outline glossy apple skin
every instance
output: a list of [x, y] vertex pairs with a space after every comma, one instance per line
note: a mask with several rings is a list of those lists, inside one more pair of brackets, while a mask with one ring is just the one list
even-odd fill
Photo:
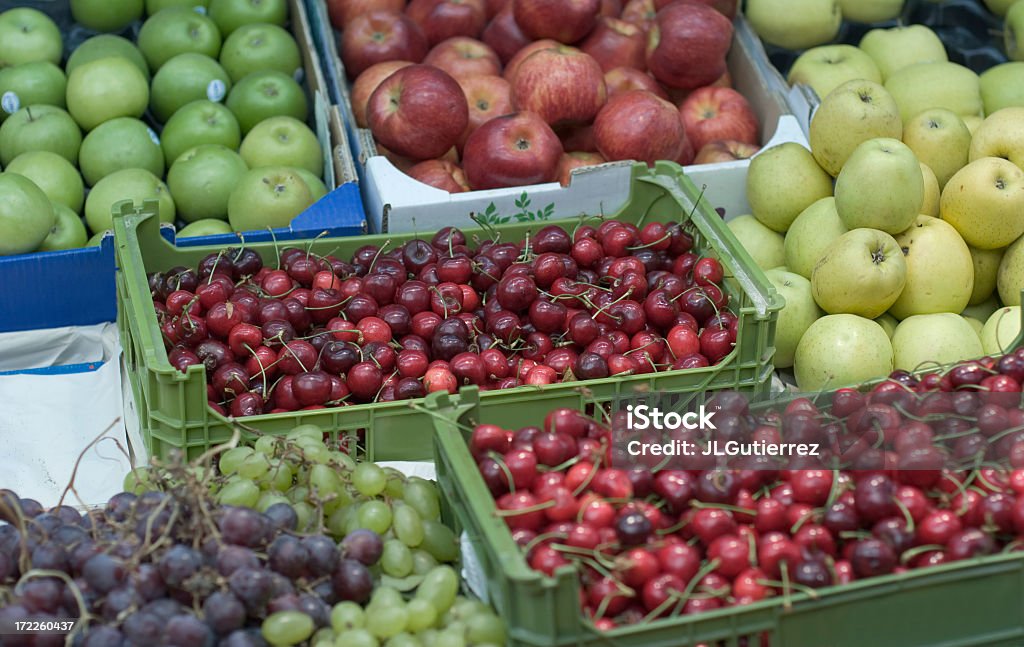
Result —
[[638, 69], [627, 67], [618, 67], [607, 71], [604, 76], [609, 99], [616, 94], [632, 90], [646, 90], [665, 100], [669, 98], [664, 88], [649, 74]]
[[588, 35], [595, 28], [601, 8], [601, 0], [512, 0], [513, 15], [524, 34], [532, 39], [552, 38], [566, 44], [576, 43]]
[[353, 83], [350, 90], [350, 100], [354, 118], [358, 127], [367, 129], [366, 111], [370, 96], [383, 80], [401, 68], [412, 65], [410, 61], [385, 61], [371, 66], [362, 72]]
[[659, 11], [654, 24], [648, 33], [647, 58], [648, 70], [662, 83], [670, 87], [688, 90], [711, 84], [721, 77], [726, 70], [726, 56], [731, 45], [733, 32], [732, 22], [716, 10], [704, 5], [675, 2]]
[[349, 78], [354, 79], [373, 64], [393, 60], [406, 60], [415, 63], [421, 62], [428, 52], [427, 39], [417, 24], [405, 15], [384, 11], [378, 11], [356, 16], [349, 24], [340, 37], [339, 52]]
[[580, 45], [580, 49], [594, 58], [605, 72], [618, 67], [634, 68], [641, 71], [646, 70], [646, 34], [643, 29], [635, 25], [616, 18], [602, 17], [591, 34]]
[[554, 127], [588, 123], [595, 117], [608, 98], [602, 69], [594, 59], [576, 48], [565, 46], [553, 48], [540, 50], [531, 54], [520, 62], [511, 80], [513, 105], [517, 110], [534, 112]]
[[[705, 5], [715, 9], [731, 20], [735, 18], [739, 7], [739, 0], [687, 0], [688, 2]], [[655, 7], [659, 10], [675, 1], [676, 0], [654, 0]]]
[[758, 144], [758, 119], [750, 104], [745, 97], [734, 89], [721, 87], [705, 87], [694, 91], [684, 100], [680, 108], [687, 134], [694, 146], [698, 151], [711, 142], [717, 140], [734, 140], [753, 145]]
[[476, 39], [463, 36], [457, 36], [445, 40], [434, 46], [428, 53], [423, 62], [440, 68], [456, 78], [478, 75], [500, 75], [502, 68], [502, 64], [498, 56], [491, 47]]
[[750, 158], [761, 149], [758, 146], [732, 140], [716, 140], [707, 143], [699, 150], [693, 161], [694, 164], [702, 164], [728, 162]]
[[436, 67], [421, 64], [404, 67], [385, 79], [370, 96], [367, 112], [368, 125], [375, 138], [393, 152], [413, 159], [422, 160], [441, 157], [455, 145], [468, 123], [468, 109], [462, 89], [451, 76]]
[[464, 192], [470, 190], [469, 184], [461, 167], [451, 161], [436, 159], [434, 160], [426, 160], [415, 165], [407, 172], [409, 176], [419, 181], [439, 189], [452, 193]]
[[563, 152], [561, 142], [548, 124], [535, 114], [527, 112], [518, 112], [493, 119], [483, 125], [471, 134], [466, 143], [463, 154], [463, 166], [471, 186], [475, 190], [527, 185], [552, 181], [555, 177], [559, 161]]
[[526, 36], [515, 21], [510, 1], [489, 22], [481, 35], [481, 40], [494, 49], [497, 53], [503, 64], [507, 64], [522, 48], [530, 44], [531, 39]]
[[327, 0], [328, 15], [332, 26], [339, 31], [344, 29], [356, 16], [377, 11], [387, 11], [393, 13], [403, 13], [405, 6], [405, 0]]
[[595, 119], [594, 130], [598, 151], [608, 160], [637, 160], [652, 165], [658, 160], [675, 160], [681, 155], [685, 138], [684, 126], [675, 107], [669, 102], [643, 90], [634, 90], [618, 94], [609, 101]]
[[541, 39], [541, 40], [530, 42], [515, 53], [512, 57], [505, 65], [502, 75], [509, 83], [513, 82], [520, 65], [523, 61], [534, 53], [547, 49], [556, 49], [562, 46], [560, 43], [552, 39]]
[[499, 116], [513, 112], [511, 100], [511, 88], [508, 82], [500, 76], [488, 75], [479, 75], [470, 77], [456, 78], [465, 93], [469, 114], [469, 120], [466, 130], [460, 139], [459, 146], [461, 150], [470, 134], [489, 120]]
[[487, 23], [487, 10], [485, 0], [412, 0], [405, 9], [406, 14], [420, 26], [428, 40], [429, 45], [433, 46], [451, 37], [459, 36], [478, 37]]
[[564, 153], [560, 159], [556, 172], [557, 179], [562, 186], [569, 186], [571, 178], [571, 173], [573, 169], [597, 165], [607, 161], [600, 153], [594, 152], [586, 152], [579, 151]]

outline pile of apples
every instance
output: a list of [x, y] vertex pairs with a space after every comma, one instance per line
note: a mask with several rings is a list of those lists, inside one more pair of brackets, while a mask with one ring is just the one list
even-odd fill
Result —
[[[582, 614], [601, 630], [750, 603], [763, 599], [1018, 549], [1024, 528], [1024, 415], [1021, 406], [1024, 354], [1019, 351], [997, 359], [987, 358], [918, 377], [900, 371], [868, 392], [840, 388], [820, 407], [803, 397], [759, 411], [741, 394], [722, 393], [709, 401], [717, 431], [706, 432], [721, 444], [726, 439], [769, 443], [823, 441], [818, 467], [792, 459], [745, 457], [732, 467], [698, 466], [698, 457], [675, 465], [663, 456], [624, 459], [625, 439], [638, 437], [624, 411], [613, 413], [605, 424], [568, 409], [552, 410], [538, 425], [512, 430], [490, 423], [474, 427], [468, 445], [498, 510], [533, 569], [551, 575], [564, 566], [575, 565], [580, 581]], [[701, 433], [678, 429], [664, 432], [667, 438], [706, 442]]]
[[759, 122], [748, 101], [731, 87], [725, 60], [731, 45], [738, 0], [580, 0], [411, 0], [328, 0], [332, 23], [340, 32], [337, 45], [351, 84], [350, 98], [357, 127], [370, 129], [382, 154], [415, 179], [450, 192], [518, 186], [558, 180], [566, 185], [572, 169], [614, 160], [676, 161], [683, 165], [749, 158], [758, 150]]
[[309, 103], [300, 82], [304, 73], [299, 45], [285, 26], [289, 19], [288, 0], [148, 0], [71, 0], [69, 7], [77, 30], [96, 34], [78, 44], [70, 38], [66, 44], [55, 21], [38, 10], [22, 6], [0, 13], [0, 166], [0, 255], [75, 248], [97, 243], [111, 227], [112, 204], [122, 200], [158, 200], [161, 221], [186, 223], [178, 235], [195, 236], [284, 226], [326, 192], [323, 180], [323, 154], [317, 136], [306, 123]]

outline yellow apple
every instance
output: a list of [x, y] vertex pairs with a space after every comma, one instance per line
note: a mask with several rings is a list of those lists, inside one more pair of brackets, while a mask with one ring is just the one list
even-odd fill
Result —
[[783, 235], [769, 228], [750, 215], [743, 215], [728, 221], [727, 225], [755, 262], [761, 269], [766, 270], [781, 266], [785, 263]]
[[[970, 324], [972, 328], [977, 334], [980, 338], [982, 334], [984, 327], [984, 322], [981, 321], [973, 317], [961, 315], [966, 322]], [[983, 348], [984, 346], [984, 340], [983, 342]]]
[[1019, 305], [1003, 307], [994, 312], [985, 323], [980, 335], [983, 348], [985, 353], [991, 355], [1001, 355], [1016, 347], [1015, 343], [1021, 333], [1021, 309]]
[[944, 312], [959, 313], [968, 305], [974, 285], [974, 271], [970, 251], [956, 230], [948, 223], [937, 218], [920, 215], [909, 229], [896, 235], [896, 240], [903, 252], [907, 267], [907, 278], [905, 286], [897, 299], [889, 309], [890, 313], [899, 320], [915, 315]]
[[979, 320], [983, 322], [987, 320], [993, 313], [1001, 307], [997, 296], [994, 294], [986, 300], [978, 304], [969, 306], [960, 313], [966, 317], [971, 317]]
[[895, 19], [900, 15], [904, 4], [903, 0], [839, 0], [844, 19], [861, 23], [877, 23]]
[[940, 217], [954, 226], [967, 244], [985, 250], [1006, 247], [1024, 233], [1024, 171], [1005, 159], [993, 157], [984, 157], [970, 163], [954, 175], [944, 189], [940, 201]]
[[927, 165], [922, 162], [920, 166], [922, 172], [924, 189], [924, 198], [921, 208], [921, 214], [937, 218], [939, 215], [939, 201], [941, 193], [938, 181], [933, 171]]
[[971, 133], [960, 116], [945, 108], [931, 108], [915, 115], [904, 124], [903, 141], [915, 154], [921, 162], [928, 165], [934, 173], [940, 188], [944, 187], [950, 177], [968, 163], [968, 157], [972, 138]]
[[811, 291], [811, 284], [807, 279], [794, 273], [779, 269], [770, 269], [765, 274], [785, 300], [785, 306], [779, 314], [775, 344], [776, 349], [773, 362], [777, 368], [787, 368], [792, 366], [796, 349], [802, 336], [813, 323], [824, 314], [814, 301]]
[[1005, 305], [1021, 305], [1021, 292], [1024, 288], [1024, 241], [1024, 237], [1015, 242], [1006, 249], [997, 272], [997, 288], [1000, 300]]
[[873, 320], [883, 328], [891, 340], [899, 323], [899, 320], [889, 313], [884, 313]]
[[1000, 110], [987, 116], [973, 137], [970, 148], [969, 155], [971, 161], [985, 157], [997, 157], [1006, 159], [1016, 164], [1020, 168], [1024, 169], [1024, 107], [1009, 107]]
[[968, 128], [973, 136], [984, 121], [983, 117], [979, 115], [962, 116], [964, 123]]
[[901, 117], [904, 122], [925, 110], [938, 107], [947, 109], [959, 115], [981, 115], [983, 110], [979, 78], [977, 74], [968, 68], [951, 62], [930, 62], [916, 64], [897, 71], [885, 81], [885, 86], [899, 106]]
[[812, 292], [818, 305], [828, 314], [849, 313], [872, 319], [884, 313], [898, 298], [906, 283], [907, 275], [906, 261], [898, 244], [891, 235], [877, 229], [862, 228], [852, 230], [836, 239], [826, 250], [815, 266], [811, 276]]
[[857, 47], [845, 44], [817, 46], [802, 53], [791, 66], [786, 79], [792, 85], [801, 83], [813, 89], [819, 98], [827, 96], [833, 89], [846, 82], [858, 79], [865, 79], [881, 84], [881, 75], [873, 59]]
[[797, 216], [807, 207], [822, 198], [832, 195], [832, 178], [818, 164], [808, 149], [801, 144], [789, 142], [765, 150], [751, 160], [746, 179], [747, 198], [754, 216], [763, 224], [778, 232], [785, 232]]
[[1014, 5], [1018, 0], [983, 0], [986, 7], [993, 13], [999, 16], [1005, 16], [1012, 5]]
[[1016, 61], [996, 65], [983, 72], [980, 76], [980, 84], [985, 114], [991, 114], [1003, 108], [1014, 106], [1024, 106], [1024, 62]]
[[786, 265], [791, 271], [809, 279], [817, 262], [829, 245], [848, 230], [839, 217], [836, 210], [834, 197], [830, 196], [819, 200], [811, 205], [798, 216], [786, 234], [784, 246]]
[[794, 359], [794, 372], [798, 388], [804, 392], [818, 391], [856, 384], [888, 374], [893, 370], [893, 349], [891, 341], [882, 326], [870, 319], [847, 314], [822, 316], [808, 328], [798, 344]]
[[902, 321], [897, 328], [892, 340], [895, 369], [910, 371], [938, 364], [943, 365], [982, 356], [984, 352], [981, 341], [974, 329], [962, 316], [952, 313], [938, 313], [912, 316]]
[[862, 38], [858, 46], [874, 60], [881, 74], [883, 82], [899, 70], [915, 64], [925, 62], [948, 61], [948, 56], [941, 40], [935, 32], [925, 25], [896, 26], [888, 29], [881, 28], [870, 30]]
[[968, 305], [976, 305], [984, 303], [992, 297], [996, 290], [998, 272], [1005, 252], [1004, 248], [985, 250], [969, 247], [972, 259], [972, 264], [974, 268], [974, 287]]
[[842, 15], [839, 5], [839, 0], [746, 0], [745, 15], [755, 32], [767, 43], [788, 49], [804, 49], [829, 42], [837, 35], [842, 21]]
[[849, 156], [864, 141], [880, 137], [902, 139], [903, 122], [896, 102], [884, 87], [871, 81], [859, 79], [842, 84], [825, 97], [812, 118], [809, 129], [809, 138], [812, 154], [819, 165], [834, 177], [838, 175]]
[[909, 147], [895, 138], [876, 138], [864, 142], [857, 147], [846, 162], [836, 181], [835, 194], [837, 213], [848, 229], [865, 228], [877, 229], [890, 234], [896, 234], [908, 228], [920, 214], [924, 196], [923, 178], [919, 162]]

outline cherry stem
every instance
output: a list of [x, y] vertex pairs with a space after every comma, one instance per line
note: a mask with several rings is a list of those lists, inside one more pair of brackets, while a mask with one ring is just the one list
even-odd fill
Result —
[[501, 509], [496, 509], [495, 514], [500, 518], [519, 516], [525, 514], [542, 511], [553, 507], [557, 504], [553, 499], [530, 506], [513, 510]]
[[920, 555], [932, 551], [943, 551], [946, 546], [935, 544], [923, 544], [904, 551], [900, 558], [900, 564], [906, 564]]
[[489, 451], [487, 456], [496, 462], [505, 475], [510, 493], [514, 494], [516, 490], [513, 475], [504, 460], [502, 455], [493, 451]]
[[379, 247], [376, 253], [372, 259], [367, 269], [368, 274], [373, 271], [373, 267], [376, 261], [383, 252], [386, 247], [391, 244], [391, 240], [388, 239]]
[[654, 246], [658, 244], [663, 241], [667, 240], [671, 238], [671, 232], [668, 232], [661, 237], [649, 243], [642, 245], [625, 248], [630, 251], [641, 250]]
[[756, 513], [755, 509], [746, 508], [739, 506], [716, 503], [707, 503], [696, 500], [691, 500], [690, 505], [691, 507], [699, 509], [719, 509], [741, 514], [748, 515]]
[[550, 532], [537, 535], [523, 547], [523, 552], [528, 554], [541, 543], [550, 539], [566, 539], [568, 534], [560, 532]]
[[909, 509], [904, 502], [897, 497], [893, 497], [894, 504], [899, 508], [904, 518], [906, 531], [913, 534], [915, 530], [915, 522]]

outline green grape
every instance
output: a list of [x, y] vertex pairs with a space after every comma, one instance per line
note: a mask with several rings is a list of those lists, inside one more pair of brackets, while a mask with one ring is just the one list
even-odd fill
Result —
[[297, 502], [292, 504], [297, 516], [297, 523], [296, 527], [298, 531], [303, 532], [309, 530], [312, 524], [316, 523], [316, 512], [312, 505], [307, 502]]
[[405, 486], [405, 476], [390, 467], [385, 470], [388, 475], [387, 482], [385, 489], [385, 495], [390, 498], [400, 500], [404, 498]]
[[454, 569], [448, 566], [440, 566], [427, 573], [416, 592], [416, 597], [429, 601], [440, 614], [444, 614], [453, 604], [458, 593], [459, 579]]
[[414, 563], [413, 570], [414, 575], [424, 575], [435, 567], [441, 563], [427, 551], [420, 549], [412, 550]]
[[408, 612], [403, 603], [396, 605], [369, 605], [366, 611], [366, 628], [375, 636], [382, 639], [387, 639], [404, 631], [408, 623]]
[[353, 501], [352, 497], [348, 490], [343, 487], [340, 493], [324, 503], [323, 507], [326, 514], [330, 514], [340, 509], [346, 509], [350, 507]]
[[385, 647], [421, 647], [421, 642], [414, 636], [409, 633], [403, 632], [390, 638], [386, 643]]
[[424, 647], [434, 647], [435, 644], [440, 633], [438, 629], [431, 628], [421, 632], [417, 636]]
[[391, 586], [382, 585], [376, 588], [373, 592], [368, 606], [391, 606], [404, 605], [405, 601], [401, 592]]
[[414, 633], [418, 633], [433, 626], [437, 623], [438, 615], [436, 610], [430, 602], [421, 598], [414, 598], [408, 602], [406, 608], [409, 615], [407, 630]]
[[244, 459], [253, 453], [253, 448], [246, 446], [239, 446], [226, 451], [220, 456], [219, 463], [220, 472], [224, 475], [230, 475], [236, 472]]
[[405, 484], [403, 500], [417, 511], [423, 520], [436, 520], [440, 518], [440, 504], [436, 486], [432, 483], [417, 477], [410, 477]]
[[320, 428], [312, 424], [302, 424], [297, 426], [287, 433], [285, 437], [287, 440], [297, 441], [302, 438], [306, 438], [322, 442], [323, 432]]
[[286, 492], [286, 496], [290, 501], [294, 502], [307, 501], [309, 497], [309, 488], [301, 485], [296, 485]]
[[334, 647], [335, 633], [333, 629], [324, 627], [316, 631], [310, 641], [311, 647]]
[[263, 621], [261, 628], [261, 632], [265, 640], [276, 647], [285, 647], [298, 644], [306, 640], [313, 634], [315, 626], [312, 618], [304, 613], [296, 611], [280, 611], [272, 614]]
[[321, 465], [327, 465], [330, 461], [330, 451], [322, 443], [316, 444], [311, 443], [301, 449], [303, 449], [304, 457], [311, 462]]
[[390, 528], [392, 520], [392, 513], [390, 507], [382, 501], [373, 500], [363, 503], [359, 508], [357, 515], [359, 526], [373, 531], [383, 535]]
[[330, 617], [331, 628], [338, 634], [355, 629], [360, 629], [365, 627], [365, 613], [363, 609], [359, 604], [349, 601], [344, 601], [337, 604], [332, 608]]
[[434, 644], [434, 647], [466, 647], [467, 643], [465, 636], [464, 627], [453, 626], [440, 631]]
[[270, 468], [270, 463], [268, 457], [263, 454], [254, 452], [245, 458], [239, 466], [237, 472], [240, 477], [250, 479], [258, 479], [266, 474]]
[[466, 638], [472, 644], [491, 643], [498, 645], [504, 645], [506, 640], [506, 628], [501, 618], [489, 611], [475, 614], [465, 620], [467, 629]]
[[331, 512], [326, 522], [328, 532], [335, 537], [344, 537], [347, 533], [348, 526], [351, 521], [355, 519], [357, 508], [353, 506], [346, 506]]
[[442, 523], [429, 519], [423, 521], [424, 537], [420, 547], [428, 552], [440, 562], [454, 562], [459, 556], [459, 543], [453, 531]]
[[336, 636], [335, 643], [335, 647], [380, 647], [378, 639], [369, 631], [361, 628], [340, 633]]
[[392, 524], [396, 535], [405, 545], [411, 548], [417, 547], [422, 543], [424, 536], [424, 526], [418, 512], [411, 505], [395, 503], [393, 507], [393, 520]]
[[254, 507], [258, 511], [262, 513], [266, 511], [271, 506], [277, 503], [285, 503], [291, 505], [291, 503], [285, 496], [273, 491], [263, 491], [258, 501]]
[[270, 460], [270, 469], [266, 475], [261, 480], [261, 486], [266, 482], [266, 486], [279, 492], [287, 492], [293, 483], [294, 476], [294, 472], [291, 466], [280, 459], [274, 459]]
[[237, 480], [228, 483], [222, 488], [217, 497], [217, 501], [222, 504], [227, 505], [240, 506], [252, 508], [256, 506], [260, 497], [260, 491], [257, 485], [251, 480]]
[[473, 598], [459, 596], [453, 606], [450, 612], [456, 619], [464, 620], [474, 615], [481, 614], [490, 613], [491, 609], [481, 601]]
[[152, 479], [150, 468], [144, 467], [140, 467], [127, 473], [123, 480], [123, 487], [124, 491], [139, 494], [155, 489]]
[[269, 457], [274, 456], [276, 450], [278, 438], [271, 435], [263, 435], [258, 438], [254, 444], [253, 448], [256, 452], [261, 453]]
[[403, 543], [395, 538], [384, 542], [383, 550], [380, 562], [381, 567], [384, 573], [392, 577], [401, 578], [405, 577], [412, 573], [413, 567], [413, 558], [411, 550]]
[[382, 468], [375, 464], [368, 462], [358, 464], [352, 474], [352, 483], [358, 492], [367, 497], [374, 497], [382, 493], [385, 489], [387, 482], [387, 476]]
[[338, 465], [343, 471], [350, 472], [355, 469], [356, 463], [350, 455], [344, 452], [338, 451], [330, 451], [330, 461]]
[[339, 496], [344, 492], [345, 488], [344, 484], [337, 473], [327, 465], [318, 464], [313, 466], [310, 471], [309, 482], [310, 489], [322, 500], [326, 500], [330, 497], [335, 496]]

